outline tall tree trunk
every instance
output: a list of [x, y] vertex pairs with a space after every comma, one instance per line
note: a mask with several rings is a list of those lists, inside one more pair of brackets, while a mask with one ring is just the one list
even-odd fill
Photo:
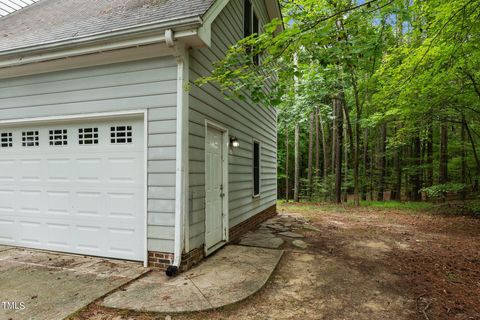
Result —
[[392, 200], [394, 200], [401, 201], [402, 181], [402, 161], [401, 157], [402, 147], [397, 147], [394, 154], [395, 177], [395, 188], [393, 192], [392, 193]]
[[[360, 123], [362, 109], [359, 96], [359, 91], [357, 79], [355, 72], [352, 66], [349, 68], [351, 77], [355, 100], [355, 142], [351, 141], [353, 153], [353, 173], [354, 195], [354, 205], [359, 206], [360, 204], [360, 196], [359, 173], [359, 164], [360, 142], [360, 134], [361, 130]], [[350, 122], [349, 124], [350, 130], [351, 130]]]
[[315, 170], [315, 176], [317, 177], [317, 181], [320, 174], [319, 172], [320, 170], [320, 150], [319, 131], [319, 121], [318, 116], [319, 118], [318, 112], [318, 108], [315, 108], [314, 116], [315, 120]]
[[285, 196], [286, 202], [289, 202], [290, 193], [289, 182], [289, 138], [288, 123], [285, 127], [285, 146], [286, 150], [285, 169], [285, 173], [286, 177], [285, 186], [286, 193]]
[[330, 146], [331, 154], [331, 174], [335, 176], [336, 150], [337, 133], [338, 127], [337, 129], [336, 112], [336, 101], [334, 98], [333, 103], [333, 113], [334, 119], [332, 124], [331, 135], [331, 148]]
[[[409, 173], [408, 171], [405, 171], [404, 180], [405, 181], [404, 186], [405, 191], [408, 202], [412, 200], [412, 195], [410, 186], [411, 184]], [[407, 163], [410, 167], [411, 166], [413, 165], [412, 160], [412, 150], [411, 145], [409, 145], [404, 148], [404, 158], [409, 160], [408, 161]]]
[[329, 150], [328, 146], [326, 133], [325, 126], [321, 113], [319, 111], [319, 119], [322, 138], [323, 152], [323, 177], [324, 183], [326, 183], [329, 167]]
[[[394, 177], [395, 179], [394, 186], [391, 193], [391, 200], [401, 200], [401, 186], [402, 182], [401, 161], [401, 155], [402, 147], [395, 147], [393, 154]], [[395, 130], [395, 134], [396, 134], [400, 127], [396, 127]]]
[[427, 168], [425, 186], [429, 187], [433, 185], [433, 125], [429, 125], [428, 128], [426, 148], [427, 156]]
[[300, 176], [300, 128], [298, 122], [295, 126], [295, 156], [294, 154], [295, 159], [294, 182], [294, 201], [299, 203]]
[[336, 133], [335, 138], [335, 186], [335, 203], [341, 203], [342, 197], [342, 158], [343, 136], [343, 125], [342, 108], [341, 104], [343, 99], [340, 97], [335, 97], [333, 101], [334, 108], [335, 130]]
[[[465, 123], [466, 123], [464, 115], [462, 115], [461, 132], [461, 181], [465, 186], [467, 182], [466, 179], [467, 174], [466, 151], [465, 142], [466, 138], [466, 134]], [[465, 200], [466, 196], [466, 190], [464, 189], [461, 193], [462, 200]]]
[[379, 170], [378, 193], [378, 200], [383, 202], [384, 198], [385, 185], [386, 171], [386, 149], [387, 129], [387, 125], [384, 121], [380, 128], [380, 139], [379, 150], [380, 154], [379, 163]]
[[[363, 155], [363, 165], [364, 163], [363, 170], [363, 176], [366, 178], [370, 176], [369, 171], [369, 163], [370, 159], [369, 154], [369, 139], [368, 141], [369, 132], [368, 128], [365, 128], [364, 133], [364, 143], [363, 148], [364, 146]], [[367, 200], [368, 184], [366, 180], [363, 184], [362, 189], [362, 198], [363, 200]]]
[[421, 201], [421, 196], [420, 192], [422, 183], [421, 178], [422, 174], [421, 173], [421, 141], [419, 136], [413, 138], [412, 144], [413, 154], [413, 158], [415, 166], [411, 177], [412, 183], [412, 201]]
[[[353, 168], [354, 190], [354, 204], [358, 207], [360, 204], [360, 192], [359, 173], [359, 169], [360, 137], [361, 128], [360, 127], [361, 111], [359, 101], [357, 101], [356, 104], [355, 132], [355, 140], [354, 153]], [[358, 91], [356, 91], [356, 100], [358, 100]]]
[[475, 142], [473, 138], [469, 127], [467, 122], [465, 120], [464, 123], [465, 129], [467, 133], [472, 147], [472, 151], [476, 162], [476, 173], [473, 185], [472, 191], [477, 192], [479, 187], [479, 182], [478, 180], [480, 176], [480, 161], [477, 152]]
[[310, 201], [311, 201], [311, 197], [313, 177], [313, 139], [314, 119], [314, 113], [313, 111], [310, 115], [310, 120], [309, 137], [308, 158], [308, 187], [307, 194]]
[[[348, 162], [349, 157], [348, 148], [345, 144], [345, 138], [344, 141], [344, 160], [345, 158], [344, 165], [344, 172], [343, 176], [344, 178], [344, 185], [342, 194], [343, 196], [343, 202], [347, 203], [348, 199], [348, 191], [347, 187], [348, 183], [348, 170], [349, 160]], [[344, 124], [344, 129], [343, 136], [346, 137], [348, 133], [347, 134], [347, 130]], [[343, 114], [344, 118], [345, 120], [347, 116], [345, 112]], [[351, 141], [349, 145], [352, 145]]]
[[448, 125], [446, 122], [442, 122], [440, 130], [441, 130], [440, 135], [440, 154], [439, 177], [439, 182], [440, 184], [444, 184], [448, 182]]

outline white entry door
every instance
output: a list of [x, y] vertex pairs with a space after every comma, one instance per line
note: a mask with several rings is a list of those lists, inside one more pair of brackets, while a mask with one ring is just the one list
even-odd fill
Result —
[[133, 260], [144, 260], [145, 223], [144, 194], [144, 128], [143, 119], [119, 118], [115, 120], [86, 120], [71, 122], [58, 121], [45, 124], [31, 124], [14, 127], [0, 127], [0, 244]]
[[206, 171], [205, 175], [206, 183], [206, 229], [205, 233], [206, 241], [206, 247], [207, 251], [220, 243], [224, 240], [223, 205], [223, 200], [225, 196], [223, 183], [224, 179], [223, 174], [223, 158], [224, 154], [223, 137], [224, 133], [214, 128], [208, 126], [206, 136], [206, 146], [205, 150], [206, 164]]

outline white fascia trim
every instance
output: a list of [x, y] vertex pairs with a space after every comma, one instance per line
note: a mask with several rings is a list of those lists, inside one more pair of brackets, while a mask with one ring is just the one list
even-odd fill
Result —
[[[133, 47], [145, 46], [146, 45], [165, 42], [165, 34], [160, 35], [158, 35], [126, 40], [86, 47], [71, 49], [55, 52], [46, 53], [27, 56], [17, 56], [13, 58], [4, 60], [0, 60], [0, 68], [3, 68], [35, 63], [84, 55]], [[180, 39], [185, 37], [189, 37], [197, 35], [197, 30], [193, 29], [189, 30], [175, 32], [175, 39]]]
[[189, 53], [187, 48], [183, 44], [176, 43], [175, 47], [177, 63], [177, 89], [176, 150], [176, 178], [175, 201], [175, 229], [174, 252], [174, 258], [173, 265], [180, 268], [182, 255], [183, 251], [189, 252], [188, 203], [189, 186], [188, 143], [188, 124], [189, 102], [189, 93], [187, 89], [189, 82]]
[[229, 2], [231, 0], [217, 0], [210, 8], [207, 12], [203, 17], [203, 22], [202, 26], [198, 30], [198, 34], [204, 43], [209, 47], [211, 46], [211, 26], [213, 22], [222, 11]]

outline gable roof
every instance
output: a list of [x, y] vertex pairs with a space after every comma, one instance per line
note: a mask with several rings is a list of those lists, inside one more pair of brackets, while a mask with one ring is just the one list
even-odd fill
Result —
[[216, 0], [80, 0], [41, 0], [33, 5], [6, 16], [0, 18], [0, 52], [10, 51], [42, 45], [75, 40], [103, 34], [107, 35], [112, 32], [162, 23], [168, 23], [169, 27], [200, 19]]

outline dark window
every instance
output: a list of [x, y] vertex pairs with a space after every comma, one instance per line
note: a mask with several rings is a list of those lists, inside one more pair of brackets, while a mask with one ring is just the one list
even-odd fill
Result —
[[61, 146], [66, 145], [68, 144], [67, 129], [59, 129], [55, 130], [49, 130], [49, 142], [50, 146]]
[[37, 131], [24, 131], [26, 132], [22, 132], [22, 146], [25, 147], [30, 147], [39, 146], [39, 132]]
[[82, 145], [87, 145], [98, 144], [98, 128], [80, 128], [79, 131], [79, 144]]
[[251, 0], [244, 0], [244, 36], [245, 38], [251, 35], [252, 33], [252, 5], [250, 1]]
[[1, 142], [0, 146], [3, 148], [9, 148], [13, 146], [13, 142], [12, 133], [10, 132], [0, 133]]
[[132, 126], [117, 126], [115, 127], [111, 127], [111, 143], [114, 144], [119, 144], [132, 143]]
[[254, 182], [253, 189], [253, 195], [256, 196], [260, 194], [260, 143], [258, 142], [254, 142], [253, 147], [253, 184]]
[[[253, 34], [259, 34], [259, 20], [257, 16], [250, 0], [244, 0], [244, 38], [251, 36]], [[259, 65], [259, 56], [258, 54], [251, 57], [255, 65]], [[251, 53], [253, 50], [253, 48], [247, 48], [248, 52]]]

